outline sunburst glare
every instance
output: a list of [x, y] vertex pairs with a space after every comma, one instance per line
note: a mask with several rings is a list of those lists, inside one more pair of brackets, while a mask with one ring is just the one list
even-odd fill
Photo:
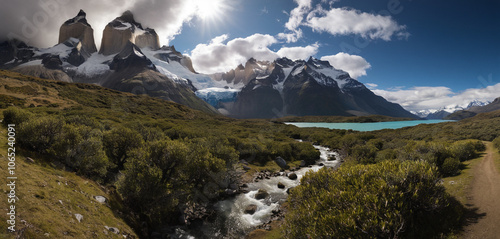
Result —
[[201, 20], [206, 21], [211, 21], [219, 19], [224, 15], [228, 7], [228, 5], [225, 0], [195, 0], [196, 7], [197, 11], [196, 14]]

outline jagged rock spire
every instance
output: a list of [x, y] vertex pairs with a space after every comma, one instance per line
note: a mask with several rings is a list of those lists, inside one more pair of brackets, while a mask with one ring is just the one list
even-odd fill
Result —
[[83, 49], [86, 54], [84, 55], [89, 55], [97, 51], [94, 39], [92, 27], [88, 23], [86, 19], [86, 13], [82, 10], [80, 10], [76, 17], [68, 20], [60, 27], [59, 38], [59, 42], [57, 43], [62, 43], [66, 41], [71, 38], [75, 38], [79, 40]]
[[140, 48], [148, 47], [156, 50], [160, 48], [159, 43], [159, 38], [156, 32], [152, 29], [148, 28], [144, 29], [141, 24], [136, 22], [133, 15], [130, 11], [126, 11], [119, 17], [118, 17], [109, 23], [103, 31], [103, 35], [100, 52], [105, 55], [109, 55], [118, 53], [130, 42], [136, 45]]

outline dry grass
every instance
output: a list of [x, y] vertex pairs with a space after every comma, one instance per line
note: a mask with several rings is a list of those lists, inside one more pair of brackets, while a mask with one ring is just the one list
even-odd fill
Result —
[[[6, 210], [8, 206], [7, 197], [3, 196], [0, 200], [0, 208], [4, 211], [0, 215], [1, 238], [14, 238], [18, 236], [22, 238], [123, 238], [122, 234], [127, 234], [137, 237], [132, 229], [112, 210], [108, 204], [101, 204], [94, 199], [95, 196], [103, 196], [109, 199], [111, 197], [103, 187], [92, 181], [78, 176], [73, 173], [58, 169], [53, 166], [42, 166], [40, 160], [33, 156], [35, 163], [27, 162], [23, 153], [18, 151], [16, 158], [16, 194], [18, 199], [15, 205], [17, 209], [16, 222], [16, 233], [7, 233]], [[5, 181], [7, 176], [6, 143], [6, 128], [0, 127], [0, 178]], [[120, 230], [120, 234], [116, 235], [106, 230], [104, 226], [115, 227]], [[79, 223], [74, 214], [83, 214], [83, 220]], [[1, 190], [5, 196], [8, 192], [5, 183]]]

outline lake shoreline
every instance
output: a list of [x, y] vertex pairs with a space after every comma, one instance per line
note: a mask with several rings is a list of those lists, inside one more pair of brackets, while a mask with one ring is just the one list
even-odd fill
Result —
[[400, 128], [416, 126], [422, 124], [434, 124], [441, 123], [456, 122], [452, 120], [413, 120], [411, 121], [391, 121], [379, 122], [349, 123], [344, 122], [342, 123], [336, 123], [314, 122], [282, 122], [288, 125], [293, 125], [300, 128], [305, 128], [312, 127], [333, 129], [342, 130], [351, 130], [364, 132], [388, 129], [400, 129]]

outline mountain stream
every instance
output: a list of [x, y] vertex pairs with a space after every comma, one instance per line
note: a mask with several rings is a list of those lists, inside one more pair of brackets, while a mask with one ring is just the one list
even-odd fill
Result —
[[[217, 210], [217, 219], [213, 222], [203, 223], [203, 226], [197, 230], [189, 230], [185, 231], [179, 228], [176, 231], [172, 238], [186, 239], [205, 238], [242, 238], [250, 232], [259, 226], [269, 222], [273, 215], [277, 213], [282, 203], [285, 202], [288, 196], [287, 190], [299, 185], [301, 179], [307, 172], [312, 171], [316, 172], [323, 167], [335, 167], [339, 165], [341, 161], [339, 154], [326, 147], [314, 145], [314, 147], [320, 151], [320, 159], [316, 161], [315, 165], [301, 168], [289, 173], [295, 173], [298, 179], [292, 180], [282, 171], [280, 176], [271, 177], [254, 182], [248, 183], [247, 192], [239, 194], [235, 197], [220, 201], [215, 206]], [[262, 199], [255, 199], [260, 190], [265, 190], [268, 195]], [[252, 205], [254, 213], [248, 213], [248, 207]], [[277, 187], [280, 182], [285, 188]]]

